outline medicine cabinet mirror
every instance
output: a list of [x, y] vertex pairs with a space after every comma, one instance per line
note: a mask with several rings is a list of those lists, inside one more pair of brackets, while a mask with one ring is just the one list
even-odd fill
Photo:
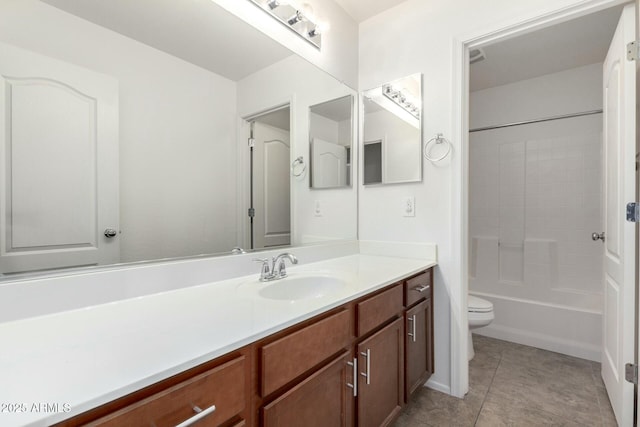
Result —
[[418, 73], [382, 85], [373, 89], [363, 92], [364, 121], [363, 150], [363, 185], [388, 184], [418, 182], [422, 180], [422, 75]]
[[310, 186], [315, 189], [351, 187], [351, 166], [353, 134], [354, 133], [353, 120], [354, 97], [349, 95], [314, 105], [309, 108], [309, 133], [311, 168], [310, 179]]

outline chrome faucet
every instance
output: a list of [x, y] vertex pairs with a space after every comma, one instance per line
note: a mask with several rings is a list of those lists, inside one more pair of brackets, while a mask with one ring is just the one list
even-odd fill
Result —
[[269, 259], [267, 258], [254, 259], [254, 261], [262, 263], [261, 270], [260, 281], [263, 282], [270, 281], [287, 277], [285, 262], [286, 258], [293, 264], [297, 264], [298, 260], [292, 253], [283, 253], [271, 259], [271, 268], [269, 265]]
[[[292, 264], [297, 264], [298, 260], [293, 254], [289, 253], [283, 253], [274, 258], [273, 257], [272, 270], [272, 274], [276, 275], [278, 279], [279, 278], [283, 278], [288, 276], [287, 275], [285, 263], [285, 259], [289, 259]], [[277, 273], [275, 272], [277, 267]]]

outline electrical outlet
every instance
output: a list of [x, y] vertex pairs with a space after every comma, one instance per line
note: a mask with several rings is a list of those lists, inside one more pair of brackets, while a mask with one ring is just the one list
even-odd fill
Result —
[[402, 199], [402, 208], [403, 216], [408, 217], [415, 217], [415, 198], [413, 197], [406, 197]]
[[321, 217], [322, 215], [322, 208], [320, 200], [315, 200], [314, 205], [314, 215], [317, 217]]

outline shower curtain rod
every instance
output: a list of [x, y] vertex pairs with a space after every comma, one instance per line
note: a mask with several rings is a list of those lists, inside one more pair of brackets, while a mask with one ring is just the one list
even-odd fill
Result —
[[497, 129], [523, 125], [543, 122], [584, 116], [597, 114], [601, 114], [604, 110], [600, 109], [598, 110], [594, 110], [576, 113], [553, 116], [543, 118], [524, 121], [510, 123], [501, 125], [483, 127], [471, 129], [470, 128], [469, 132], [476, 132]]

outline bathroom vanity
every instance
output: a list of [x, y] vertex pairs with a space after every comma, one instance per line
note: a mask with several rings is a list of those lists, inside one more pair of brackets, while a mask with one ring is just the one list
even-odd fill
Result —
[[[289, 278], [261, 284], [255, 274], [23, 319], [0, 324], [0, 340], [16, 343], [0, 355], [0, 373], [4, 379], [0, 400], [32, 405], [32, 401], [60, 404], [56, 411], [0, 414], [3, 425], [142, 425], [151, 420], [157, 425], [177, 425], [195, 416], [202, 417], [202, 425], [290, 425], [326, 417], [322, 425], [386, 425], [393, 419], [413, 391], [433, 373], [432, 268], [436, 257], [419, 259], [360, 253], [298, 265], [289, 269]], [[272, 286], [303, 285], [308, 277], [336, 279], [343, 285], [312, 295], [302, 293], [287, 300], [266, 291]], [[256, 269], [249, 254], [230, 258], [235, 262]], [[144, 267], [144, 277], [161, 277], [146, 269], [177, 269], [173, 265]], [[97, 291], [96, 279], [86, 275], [83, 282]], [[295, 253], [311, 258], [304, 248]], [[188, 261], [192, 271], [199, 261]]]
[[[338, 291], [329, 296], [297, 301], [267, 301], [260, 307], [243, 305], [239, 300], [247, 297], [246, 285], [260, 292], [271, 285], [235, 280], [227, 284], [240, 296], [232, 318], [240, 322], [248, 317], [258, 320], [259, 316], [284, 318], [282, 312], [309, 314], [298, 315], [281, 327], [256, 339], [247, 336], [241, 346], [162, 380], [128, 393], [61, 422], [60, 426], [91, 425], [119, 426], [126, 425], [179, 425], [190, 420], [200, 425], [231, 426], [292, 426], [296, 425], [367, 426], [389, 425], [413, 392], [433, 374], [433, 262], [355, 255], [319, 263], [342, 278], [354, 280], [344, 292]], [[183, 293], [207, 291], [206, 285], [200, 289], [186, 289]], [[181, 342], [166, 342], [167, 350]], [[302, 276], [292, 269], [291, 278]], [[405, 275], [397, 275], [408, 268], [412, 271]], [[396, 277], [388, 283], [389, 274]], [[221, 322], [221, 328], [232, 323]], [[176, 302], [185, 302], [179, 296]]]

